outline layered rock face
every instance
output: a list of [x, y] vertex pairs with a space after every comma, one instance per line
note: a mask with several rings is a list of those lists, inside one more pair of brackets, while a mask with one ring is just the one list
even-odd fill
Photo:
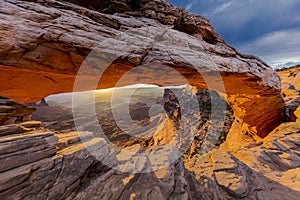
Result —
[[17, 122], [22, 122], [29, 121], [32, 114], [35, 110], [34, 108], [28, 108], [28, 107], [24, 105], [11, 100], [7, 98], [3, 97], [0, 96], [0, 124], [13, 124]]
[[[89, 81], [99, 78], [92, 65], [81, 76], [87, 83], [88, 87], [81, 86], [83, 90], [114, 87], [118, 80], [128, 72], [132, 72], [135, 78], [127, 78], [118, 86], [139, 83], [152, 83], [160, 85], [178, 85], [186, 82], [200, 88], [214, 90], [226, 94], [228, 102], [233, 108], [241, 129], [244, 133], [264, 137], [280, 123], [284, 106], [281, 98], [279, 77], [262, 61], [255, 57], [242, 55], [226, 44], [214, 30], [207, 20], [199, 16], [192, 15], [163, 1], [126, 0], [122, 1], [57, 1], [53, 0], [37, 1], [31, 1], [3, 0], [1, 4], [1, 22], [0, 63], [1, 70], [0, 81], [7, 83], [0, 86], [2, 95], [23, 102], [31, 102], [36, 101], [50, 94], [73, 91], [75, 77], [83, 61], [93, 49], [105, 49], [105, 54], [115, 58], [108, 68], [104, 69], [105, 61], [101, 60], [96, 60], [96, 70], [104, 72], [97, 86], [88, 85]], [[187, 82], [177, 81], [178, 77], [171, 73], [160, 73], [169, 67], [177, 71]], [[147, 66], [142, 73], [138, 73], [132, 69], [142, 65]], [[161, 67], [152, 67], [159, 64]]]
[[[188, 158], [183, 157], [161, 169], [146, 173], [124, 173], [104, 164], [98, 160], [114, 159], [126, 167], [134, 166], [140, 169], [146, 167], [147, 163], [140, 163], [134, 152], [138, 152], [140, 147], [133, 143], [123, 143], [123, 148], [133, 153], [133, 156], [120, 156], [120, 153], [108, 148], [105, 139], [92, 132], [65, 132], [51, 131], [41, 127], [41, 123], [37, 121], [30, 121], [16, 124], [0, 126], [0, 145], [1, 151], [0, 156], [1, 160], [0, 169], [0, 199], [7, 199], [293, 199], [298, 199], [300, 194], [299, 180], [300, 158], [300, 137], [299, 133], [300, 127], [299, 123], [287, 123], [280, 126], [271, 133], [262, 141], [249, 143], [240, 148], [227, 151], [220, 149], [215, 149], [202, 156], [196, 154]], [[171, 137], [176, 126], [169, 121], [164, 123], [167, 129], [163, 129], [155, 138], [162, 143]], [[152, 147], [159, 146], [158, 142], [154, 142]], [[93, 151], [98, 152], [98, 156], [90, 153]], [[167, 158], [161, 157], [161, 161]]]
[[[192, 15], [163, 1], [153, 0], [114, 0], [98, 1], [70, 0], [66, 1], [44, 0], [19, 1], [15, 0], [2, 0], [0, 4], [0, 81], [1, 94], [15, 100], [0, 97], [0, 199], [246, 199], [300, 199], [300, 144], [298, 108], [290, 115], [297, 93], [297, 86], [285, 89], [284, 93], [290, 119], [295, 118], [294, 122], [280, 124], [285, 111], [285, 104], [282, 99], [279, 76], [262, 61], [255, 57], [242, 55], [224, 42], [213, 29], [207, 20], [201, 17]], [[73, 91], [77, 72], [81, 73], [80, 79], [86, 82], [79, 90], [91, 90], [140, 83], [148, 83], [171, 86], [189, 83], [195, 87], [217, 91], [234, 110], [235, 119], [225, 143], [203, 155], [198, 154], [197, 150], [204, 134], [198, 132], [199, 127], [192, 126], [199, 121], [190, 121], [182, 115], [181, 110], [177, 107], [178, 101], [172, 97], [161, 106], [167, 111], [166, 115], [153, 116], [153, 120], [158, 119], [161, 128], [151, 140], [139, 141], [121, 134], [117, 126], [111, 122], [111, 117], [107, 110], [99, 113], [97, 123], [86, 118], [86, 131], [79, 132], [67, 130], [72, 125], [73, 118], [64, 124], [48, 124], [52, 129], [44, 128], [41, 122], [29, 120], [34, 109], [13, 101], [30, 102], [37, 101], [50, 94]], [[120, 164], [121, 169], [133, 168], [139, 171], [149, 168], [153, 160], [144, 160], [139, 157], [142, 150], [150, 152], [171, 142], [178, 134], [178, 123], [184, 120], [183, 129], [192, 133], [193, 139], [191, 148], [173, 162], [169, 162], [169, 155], [175, 154], [172, 149], [156, 161], [158, 166], [168, 163], [165, 167], [145, 173], [125, 173], [106, 163]], [[116, 145], [129, 152], [129, 156], [122, 151], [109, 148], [105, 139], [90, 127], [99, 122]], [[142, 124], [148, 124], [144, 117], [144, 105], [134, 104], [132, 109], [139, 114], [131, 113], [131, 117]], [[207, 96], [207, 91], [198, 90], [199, 99]], [[105, 68], [110, 56], [116, 58]], [[202, 98], [199, 106], [206, 106], [207, 102]], [[294, 92], [293, 98], [288, 98], [290, 89]], [[202, 120], [210, 121], [202, 116], [195, 116]], [[55, 108], [48, 108], [53, 112], [60, 112]], [[99, 71], [103, 73], [99, 82]], [[131, 132], [137, 131], [128, 126]], [[82, 65], [84, 59], [89, 62]], [[96, 81], [96, 86], [90, 85]], [[56, 115], [57, 121], [62, 122]], [[72, 117], [67, 113], [67, 118]]]
[[284, 99], [286, 103], [286, 112], [288, 117], [290, 121], [299, 121], [300, 115], [300, 107], [299, 109], [300, 103], [300, 96], [299, 98], [300, 92], [300, 81], [299, 83], [300, 75], [300, 66], [296, 66], [291, 68], [278, 71], [278, 73], [280, 76], [282, 80], [282, 87]]

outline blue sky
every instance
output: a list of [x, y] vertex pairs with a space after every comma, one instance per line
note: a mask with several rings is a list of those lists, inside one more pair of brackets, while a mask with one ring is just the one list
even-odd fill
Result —
[[225, 39], [227, 43], [233, 46], [243, 53], [256, 55], [260, 57], [273, 67], [280, 67], [284, 65], [294, 65], [300, 63], [300, 0], [167, 0], [173, 4], [182, 7], [189, 11], [190, 13], [199, 14], [209, 19], [217, 32]]

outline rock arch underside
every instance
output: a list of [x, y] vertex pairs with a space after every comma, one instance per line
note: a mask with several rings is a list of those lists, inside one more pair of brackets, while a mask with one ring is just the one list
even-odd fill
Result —
[[[115, 87], [119, 79], [138, 66], [145, 66], [142, 76], [138, 74], [122, 82], [120, 86], [142, 83], [150, 83], [165, 86], [183, 85], [175, 74], [162, 72], [158, 77], [159, 70], [169, 67], [184, 77], [190, 85], [203, 89], [216, 90], [234, 110], [235, 120], [228, 137], [228, 148], [242, 142], [244, 135], [250, 135], [258, 142], [250, 145], [261, 157], [265, 156], [277, 158], [273, 151], [267, 155], [263, 155], [274, 138], [281, 141], [284, 134], [275, 128], [284, 121], [285, 104], [282, 98], [280, 78], [266, 63], [254, 56], [243, 55], [227, 44], [214, 30], [209, 21], [202, 17], [193, 15], [162, 0], [107, 0], [103, 1], [65, 0], [1, 0], [0, 5], [0, 95], [24, 103], [36, 102], [49, 95], [68, 92], [72, 92], [77, 73], [85, 60], [95, 48], [102, 50], [106, 48], [107, 55], [116, 57], [102, 75], [98, 85], [92, 87], [87, 83], [98, 78], [94, 72], [103, 70], [100, 61], [96, 62], [97, 70], [92, 66], [84, 72], [83, 78], [88, 85], [80, 90], [101, 89]], [[262, 199], [266, 197], [275, 198], [279, 194], [288, 194], [292, 200], [300, 191], [295, 184], [284, 184], [284, 180], [278, 181], [267, 176], [260, 179], [258, 173], [248, 164], [254, 159], [251, 151], [243, 150], [229, 153], [214, 151], [202, 159], [184, 165], [180, 160], [171, 166], [177, 173], [164, 175], [173, 179], [174, 185], [161, 183], [158, 175], [153, 178], [153, 174], [143, 175], [114, 174], [99, 163], [94, 162], [92, 158], [85, 156], [86, 152], [71, 147], [65, 151], [56, 152], [56, 158], [51, 157], [55, 151], [55, 136], [49, 132], [48, 135], [33, 135], [32, 144], [46, 138], [52, 140], [42, 153], [37, 153], [37, 159], [31, 162], [20, 160], [24, 165], [16, 166], [5, 154], [2, 158], [12, 165], [7, 167], [0, 165], [0, 197], [35, 198], [40, 195], [40, 199], [88, 199], [101, 197], [105, 199], [122, 198], [127, 199], [136, 197], [141, 198], [175, 198], [177, 194], [182, 199], [209, 199], [236, 198], [241, 199], [255, 196]], [[136, 39], [138, 34], [138, 40], [133, 44], [131, 40], [130, 52], [124, 56], [119, 53], [128, 45], [122, 38]], [[207, 168], [211, 161], [213, 167], [204, 173], [211, 173], [210, 177], [203, 178], [197, 166], [203, 165]], [[147, 188], [147, 194], [129, 193], [129, 189], [136, 190], [141, 186]], [[81, 171], [76, 175], [67, 168], [74, 165], [81, 165]], [[285, 163], [273, 170], [298, 169]], [[23, 185], [28, 178], [34, 186]], [[117, 187], [126, 183], [128, 191]], [[243, 157], [247, 157], [249, 163], [238, 160]], [[97, 184], [100, 189], [96, 192], [92, 186]], [[39, 156], [49, 158], [37, 162]], [[105, 193], [104, 189], [118, 191]], [[227, 182], [226, 179], [234, 179], [234, 183]], [[274, 187], [275, 193], [267, 194]], [[210, 191], [210, 187], [217, 188], [214, 192]], [[52, 176], [56, 176], [57, 180], [53, 182]], [[146, 31], [154, 31], [153, 36]], [[77, 185], [86, 185], [82, 189]], [[267, 182], [273, 186], [266, 187]], [[42, 176], [45, 184], [40, 181]], [[9, 154], [9, 150], [2, 148]], [[98, 173], [102, 176], [93, 176]], [[23, 125], [31, 127], [36, 125]], [[272, 162], [266, 159], [266, 163]], [[38, 184], [45, 188], [39, 188]], [[87, 159], [83, 164], [83, 159]]]
[[[139, 65], [155, 63], [173, 67], [185, 77], [191, 85], [205, 89], [207, 88], [205, 81], [197, 75], [197, 70], [202, 70], [213, 83], [215, 71], [221, 74], [225, 90], [219, 92], [228, 94], [227, 100], [234, 110], [244, 128], [263, 138], [281, 122], [284, 106], [280, 92], [280, 80], [277, 74], [262, 61], [255, 57], [242, 55], [226, 44], [214, 30], [207, 20], [201, 17], [191, 15], [164, 2], [148, 1], [138, 3], [140, 8], [136, 10], [131, 7], [130, 1], [108, 3], [109, 7], [101, 8], [105, 13], [102, 13], [76, 6], [72, 4], [52, 1], [36, 4], [31, 1], [18, 2], [14, 3], [3, 1], [2, 5], [1, 54], [1, 81], [6, 84], [1, 84], [1, 94], [21, 102], [33, 102], [52, 94], [67, 92], [73, 91], [74, 82], [77, 72], [85, 58], [97, 44], [109, 38], [116, 39], [104, 47], [109, 49], [121, 43], [115, 35], [126, 32], [129, 28], [136, 28], [137, 32], [142, 28], [155, 26], [157, 31], [169, 30], [168, 34], [164, 37], [171, 42], [163, 43], [155, 49], [146, 45], [140, 50], [138, 45], [129, 56], [115, 61], [113, 65], [106, 70], [99, 83], [99, 88], [111, 88], [129, 70]], [[165, 85], [178, 85], [178, 78], [172, 79], [172, 73], [154, 77], [149, 74], [148, 78]], [[111, 54], [118, 55], [122, 49], [113, 48]], [[137, 38], [142, 42], [149, 39], [147, 35]], [[128, 80], [128, 84], [136, 84], [140, 80]], [[209, 89], [222, 90], [217, 84]], [[177, 41], [183, 41], [189, 48], [187, 53], [187, 48], [183, 48], [182, 43]], [[77, 1], [87, 7], [91, 6], [81, 1]], [[67, 12], [59, 9], [62, 5]], [[104, 14], [113, 12], [118, 14]], [[204, 64], [197, 63], [204, 60]], [[87, 74], [93, 77], [93, 73]], [[87, 81], [91, 78], [87, 77]]]

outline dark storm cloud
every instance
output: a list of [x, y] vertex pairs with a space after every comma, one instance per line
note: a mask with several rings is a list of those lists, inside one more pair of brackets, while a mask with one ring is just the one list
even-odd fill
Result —
[[300, 44], [299, 46], [300, 34], [299, 32], [300, 28], [300, 0], [192, 0], [188, 1], [178, 0], [170, 0], [171, 3], [186, 8], [189, 12], [202, 15], [209, 19], [219, 34], [229, 43], [244, 53], [249, 53], [257, 55], [266, 60], [270, 65], [276, 65], [273, 63], [286, 62], [300, 62]]
[[281, 67], [285, 65], [290, 66], [299, 63], [300, 59], [300, 28], [296, 28], [294, 29], [290, 29], [277, 31], [271, 32], [273, 33], [266, 34], [252, 41], [242, 44], [236, 47], [252, 54], [256, 54], [261, 56], [267, 62], [274, 67]]

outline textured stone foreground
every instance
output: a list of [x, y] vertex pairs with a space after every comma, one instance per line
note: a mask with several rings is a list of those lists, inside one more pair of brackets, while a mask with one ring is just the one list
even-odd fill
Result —
[[[28, 1], [4, 0], [0, 2], [0, 38], [0, 81], [4, 83], [0, 85], [2, 95], [21, 102], [33, 102], [51, 94], [73, 91], [75, 77], [83, 61], [93, 49], [98, 48], [104, 54], [115, 58], [110, 66], [103, 75], [99, 84], [92, 86], [88, 85], [98, 79], [97, 71], [104, 72], [104, 67], [106, 63], [101, 60], [96, 60], [93, 66], [89, 66], [83, 73], [82, 79], [87, 83], [87, 87], [81, 86], [80, 90], [114, 87], [118, 80], [128, 72], [133, 72], [132, 76], [124, 80], [119, 86], [140, 83], [152, 83], [160, 85], [175, 85], [186, 84], [174, 74], [174, 69], [191, 84], [199, 88], [215, 90], [226, 95], [228, 103], [233, 107], [238, 123], [236, 132], [241, 132], [260, 137], [264, 137], [280, 123], [284, 106], [280, 92], [280, 81], [278, 75], [268, 66], [258, 58], [241, 54], [224, 42], [205, 18], [187, 13], [182, 9], [175, 7], [163, 0], [120, 0], [92, 1], [32, 0]], [[147, 66], [142, 72], [132, 70], [141, 65]], [[169, 66], [173, 70], [160, 73]], [[125, 54], [120, 55], [124, 50]], [[163, 67], [154, 67], [158, 65]]]
[[[265, 200], [282, 199], [298, 200], [300, 193], [300, 123], [293, 122], [282, 124], [260, 142], [251, 142], [241, 147], [227, 151], [220, 149], [215, 149], [203, 156], [196, 155], [188, 159], [179, 158], [176, 162], [155, 172], [135, 174], [129, 173], [122, 173], [102, 164], [99, 160], [105, 158], [118, 160], [119, 163], [123, 163], [125, 167], [129, 165], [139, 168], [144, 168], [146, 163], [138, 163], [134, 154], [132, 157], [124, 156], [107, 148], [104, 139], [91, 132], [75, 132], [63, 133], [48, 130], [42, 127], [39, 121], [28, 121], [27, 117], [23, 122], [0, 126], [0, 199], [40, 199], [121, 199], [178, 199], [261, 199]], [[7, 99], [1, 99], [1, 108], [12, 101]], [[100, 157], [91, 156], [90, 150], [97, 151]], [[128, 151], [136, 152], [136, 146], [128, 147]], [[14, 117], [13, 111], [10, 117]], [[167, 129], [171, 134], [171, 129]]]

